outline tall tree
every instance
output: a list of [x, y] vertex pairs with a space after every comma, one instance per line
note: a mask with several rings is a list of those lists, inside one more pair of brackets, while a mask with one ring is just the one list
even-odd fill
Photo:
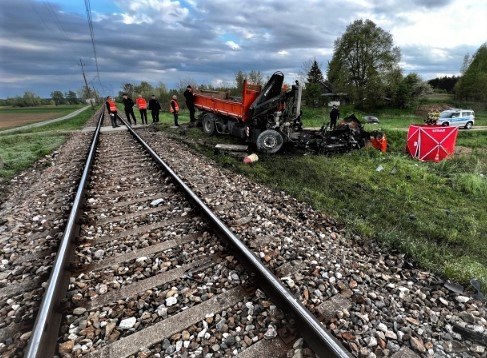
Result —
[[252, 83], [258, 85], [263, 85], [263, 75], [260, 71], [256, 70], [251, 70], [248, 75], [248, 80]]
[[449, 93], [453, 93], [454, 88], [460, 77], [456, 76], [448, 77], [449, 76], [445, 76], [441, 77], [429, 80], [428, 83], [432, 88]]
[[41, 104], [41, 98], [35, 93], [30, 91], [26, 91], [22, 97], [19, 96], [15, 97], [13, 106], [24, 107], [32, 107], [37, 106]]
[[463, 100], [483, 102], [487, 103], [487, 43], [483, 43], [477, 51], [470, 61], [465, 61], [464, 67], [468, 65], [455, 87], [455, 94], [458, 99]]
[[429, 94], [433, 92], [431, 86], [426, 82], [422, 80], [418, 74], [414, 73], [410, 73], [402, 79], [398, 86], [397, 85], [396, 91], [393, 97], [393, 106], [400, 108], [408, 108], [410, 109], [415, 107]]
[[54, 91], [52, 92], [51, 93], [51, 98], [55, 105], [57, 106], [64, 103], [64, 96], [62, 92], [60, 91]]
[[235, 74], [235, 78], [237, 91], [238, 94], [241, 94], [243, 89], [243, 85], [245, 80], [245, 74], [240, 70]]
[[126, 93], [130, 98], [134, 99], [135, 95], [134, 90], [134, 85], [131, 83], [124, 83], [120, 92], [119, 93], [119, 97], [122, 98], [123, 93]]
[[257, 85], [264, 85], [264, 79], [263, 75], [260, 71], [256, 70], [251, 70], [248, 74], [240, 70], [235, 74], [236, 88], [227, 88], [230, 86], [221, 86], [220, 90], [230, 91], [232, 95], [241, 96], [243, 88], [244, 81], [246, 80], [251, 83]]
[[144, 98], [147, 98], [151, 96], [153, 94], [154, 90], [153, 86], [149, 83], [145, 81], [143, 81], [139, 84], [141, 85], [135, 85], [134, 88], [135, 96], [137, 96], [141, 93]]
[[65, 100], [70, 104], [75, 104], [79, 103], [79, 99], [77, 97], [76, 93], [70, 90], [65, 95]]
[[77, 90], [77, 94], [79, 99], [81, 103], [89, 103], [93, 106], [96, 103], [100, 103], [101, 98], [99, 93], [98, 93], [96, 89], [85, 86], [84, 85], [81, 89]]
[[312, 63], [311, 67], [308, 73], [307, 74], [307, 83], [313, 83], [322, 85], [325, 81], [323, 74], [320, 68], [320, 67], [315, 59]]
[[306, 84], [304, 94], [304, 98], [307, 105], [314, 107], [318, 107], [323, 105], [325, 100], [323, 95], [325, 91], [325, 80], [323, 74], [317, 61], [314, 59], [306, 76]]
[[329, 64], [327, 76], [336, 92], [347, 92], [357, 105], [374, 107], [383, 103], [388, 75], [399, 67], [400, 51], [398, 47], [394, 47], [392, 35], [383, 30], [370, 20], [357, 20], [348, 26], [343, 36], [335, 41], [333, 57]]

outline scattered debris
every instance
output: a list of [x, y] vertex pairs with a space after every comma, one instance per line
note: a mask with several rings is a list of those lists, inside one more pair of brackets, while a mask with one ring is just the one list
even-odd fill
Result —
[[365, 123], [377, 124], [380, 123], [380, 122], [378, 118], [374, 116], [364, 116], [363, 119]]
[[250, 155], [245, 157], [243, 160], [244, 163], [246, 164], [250, 164], [255, 162], [258, 161], [259, 158], [258, 158], [257, 154], [250, 154]]
[[481, 286], [479, 281], [475, 279], [471, 279], [470, 282], [471, 285], [475, 288], [477, 292], [473, 295], [474, 298], [478, 300], [485, 300], [485, 297], [481, 291]]
[[214, 148], [215, 153], [217, 154], [223, 152], [229, 152], [227, 151], [234, 152], [247, 152], [249, 148], [248, 145], [244, 145], [226, 144], [217, 144]]
[[453, 292], [461, 294], [464, 290], [464, 287], [458, 284], [453, 283], [449, 281], [446, 281], [444, 285], [444, 287]]
[[153, 206], [157, 206], [163, 202], [164, 200], [161, 198], [157, 199], [156, 199], [152, 201], [150, 205]]

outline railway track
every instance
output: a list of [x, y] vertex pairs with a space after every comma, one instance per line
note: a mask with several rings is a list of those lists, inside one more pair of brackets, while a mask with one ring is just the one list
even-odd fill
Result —
[[[74, 186], [82, 175], [84, 155], [90, 147], [86, 132], [71, 145], [70, 156], [57, 155], [58, 163], [43, 175], [43, 182], [52, 180], [52, 186], [28, 185], [38, 173], [27, 174], [16, 179], [29, 189], [13, 195], [26, 199], [17, 207], [7, 202], [6, 219], [0, 228], [2, 264], [0, 271], [0, 355], [5, 356], [149, 356], [227, 356], [258, 357], [267, 355], [324, 356], [393, 356], [481, 357], [485, 352], [486, 313], [484, 305], [465, 294], [449, 291], [438, 278], [407, 265], [403, 257], [384, 254], [377, 248], [351, 244], [331, 223], [296, 201], [208, 166], [200, 159], [167, 138], [146, 128], [137, 128], [133, 135], [121, 128], [99, 132], [99, 147], [91, 147], [96, 154], [85, 192], [75, 192]], [[55, 251], [65, 237], [76, 238], [72, 249], [56, 270]], [[51, 291], [46, 282], [49, 273], [62, 276], [66, 295], [58, 288]], [[71, 202], [85, 202], [79, 212], [67, 219]], [[46, 312], [40, 302], [46, 293], [52, 295]], [[154, 149], [140, 148], [141, 135]], [[341, 343], [323, 330], [324, 324]], [[31, 331], [36, 316], [39, 329]], [[255, 263], [265, 263], [266, 267], [252, 268]], [[169, 164], [157, 162], [160, 154]], [[63, 267], [70, 268], [70, 277], [64, 273]], [[172, 177], [176, 170], [182, 179]]]
[[[172, 355], [199, 356], [209, 354], [220, 356], [238, 355], [252, 357], [265, 353], [284, 356], [298, 337], [297, 328], [319, 356], [333, 355], [346, 357], [350, 354], [342, 347], [260, 261], [215, 215], [133, 131], [101, 134], [98, 126], [75, 202], [37, 319], [26, 355], [34, 357], [57, 355], [66, 356], [103, 356], [114, 357]], [[86, 202], [82, 212], [76, 207]], [[71, 251], [71, 243], [76, 237], [76, 241]], [[82, 183], [89, 176], [89, 184]], [[63, 268], [68, 265], [69, 275]], [[279, 332], [286, 342], [278, 337]], [[82, 189], [87, 186], [86, 195]]]
[[[86, 153], [91, 138], [91, 134], [77, 133], [60, 150], [42, 159], [31, 169], [12, 179], [10, 199], [3, 203], [0, 215], [0, 254], [1, 258], [0, 273], [0, 355], [5, 356], [20, 356], [28, 341], [40, 299], [44, 290], [44, 283], [48, 279], [50, 269], [58, 247], [58, 240], [62, 235], [79, 176], [83, 168]], [[95, 123], [99, 117], [96, 113], [88, 124]]]

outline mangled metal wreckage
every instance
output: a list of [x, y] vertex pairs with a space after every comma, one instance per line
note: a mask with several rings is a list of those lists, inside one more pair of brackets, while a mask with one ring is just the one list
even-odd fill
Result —
[[319, 130], [304, 129], [301, 122], [301, 106], [302, 86], [297, 82], [289, 88], [284, 84], [284, 76], [282, 72], [275, 72], [267, 83], [262, 87], [244, 81], [241, 98], [237, 99], [230, 98], [227, 93], [219, 92], [200, 92], [195, 94], [195, 105], [200, 111], [199, 119], [203, 130], [207, 135], [220, 134], [230, 134], [256, 146], [257, 152], [271, 154], [279, 152], [285, 143], [292, 143], [294, 146], [318, 153], [325, 153], [362, 148], [372, 139], [383, 142], [386, 138], [379, 132], [369, 132], [365, 131], [362, 123], [353, 115], [345, 118], [337, 124], [336, 128], [331, 130], [325, 125]]

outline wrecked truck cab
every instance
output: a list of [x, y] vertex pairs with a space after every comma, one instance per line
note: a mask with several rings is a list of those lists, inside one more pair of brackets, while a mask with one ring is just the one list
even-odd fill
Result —
[[243, 86], [241, 100], [233, 100], [219, 97], [213, 93], [195, 93], [195, 107], [202, 111], [199, 117], [204, 132], [209, 135], [218, 134], [230, 134], [256, 146], [258, 151], [262, 153], [273, 154], [281, 150], [284, 143], [293, 141], [295, 134], [301, 127], [296, 123], [300, 123], [302, 87], [297, 83], [289, 88], [284, 85], [284, 74], [278, 71], [274, 73], [264, 87], [258, 86], [245, 81]]

